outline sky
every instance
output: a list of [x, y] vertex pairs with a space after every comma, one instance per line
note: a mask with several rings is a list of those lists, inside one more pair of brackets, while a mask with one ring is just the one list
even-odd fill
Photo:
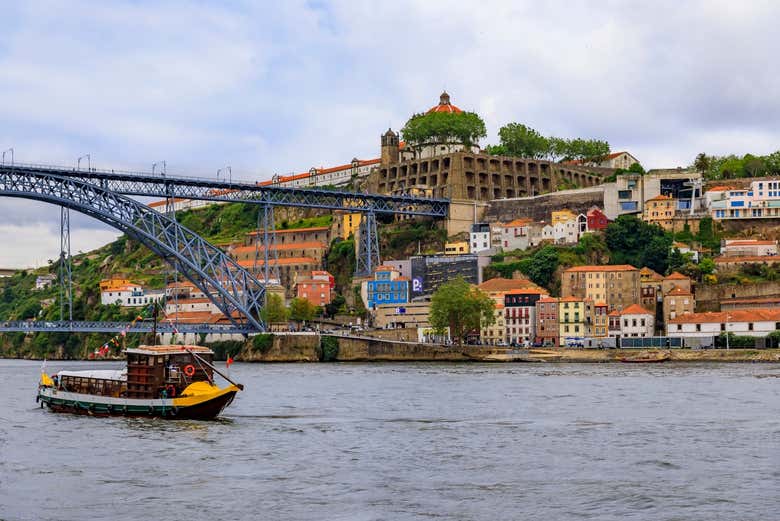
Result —
[[[647, 169], [687, 166], [697, 154], [764, 154], [780, 149], [780, 40], [776, 36], [780, 7], [776, 1], [491, 1], [394, 0], [390, 2], [300, 1], [47, 1], [4, 3], [0, 55], [0, 150], [14, 149], [14, 161], [76, 166], [77, 158], [89, 153], [93, 167], [150, 171], [152, 163], [165, 160], [170, 174], [216, 177], [216, 170], [230, 165], [235, 179], [262, 180], [282, 174], [379, 156], [379, 135], [389, 127], [399, 130], [411, 115], [435, 105], [443, 88], [449, 92], [455, 105], [482, 115], [489, 133], [482, 144], [497, 143], [497, 129], [509, 122], [522, 122], [547, 135], [607, 139], [614, 150], [629, 150]], [[27, 200], [4, 198], [0, 200], [0, 267], [41, 266], [59, 253], [59, 208]], [[115, 238], [119, 233], [87, 217], [73, 215], [72, 251], [87, 251]]]

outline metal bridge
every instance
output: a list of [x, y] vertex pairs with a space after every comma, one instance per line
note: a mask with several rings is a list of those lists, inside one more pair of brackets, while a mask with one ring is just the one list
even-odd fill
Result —
[[95, 184], [108, 191], [122, 195], [188, 199], [221, 202], [240, 202], [265, 205], [303, 207], [366, 213], [391, 214], [445, 218], [448, 214], [450, 200], [422, 198], [407, 196], [390, 196], [315, 188], [291, 188], [266, 186], [245, 182], [214, 181], [201, 178], [179, 177], [141, 172], [90, 169], [86, 171], [73, 168], [16, 163], [0, 165], [0, 174], [61, 176], [86, 183]]
[[104, 333], [120, 333], [124, 331], [128, 333], [148, 333], [155, 331], [159, 333], [196, 334], [247, 334], [258, 331], [254, 328], [246, 326], [203, 324], [180, 324], [176, 325], [166, 322], [157, 323], [156, 328], [152, 322], [137, 322], [131, 325], [125, 322], [97, 322], [75, 321], [9, 321], [0, 323], [0, 332], [69, 332]]
[[[448, 215], [449, 201], [405, 196], [389, 196], [313, 188], [287, 188], [263, 186], [249, 183], [214, 181], [198, 178], [174, 177], [161, 174], [61, 167], [13, 163], [0, 165], [0, 196], [35, 199], [61, 206], [61, 254], [60, 258], [61, 322], [49, 322], [40, 326], [28, 322], [7, 324], [0, 331], [58, 331], [115, 332], [117, 325], [73, 321], [68, 208], [89, 215], [124, 232], [164, 259], [206, 294], [233, 324], [228, 332], [264, 331], [265, 327], [259, 316], [265, 297], [265, 285], [269, 280], [269, 253], [273, 239], [273, 209], [276, 205], [363, 212], [359, 237], [356, 274], [369, 275], [380, 262], [376, 218], [377, 214], [413, 215], [442, 218]], [[221, 202], [238, 202], [263, 205], [258, 215], [258, 227], [263, 229], [265, 278], [263, 283], [219, 249], [176, 222], [172, 203], [175, 198]], [[148, 196], [165, 198], [168, 203], [165, 216], [127, 196]], [[213, 325], [202, 325], [197, 332], [212, 332]], [[68, 308], [67, 321], [64, 306]]]

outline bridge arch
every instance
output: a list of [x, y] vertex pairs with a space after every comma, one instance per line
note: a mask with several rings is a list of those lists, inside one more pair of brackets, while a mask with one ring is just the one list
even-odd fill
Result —
[[190, 230], [139, 202], [92, 184], [61, 176], [31, 172], [0, 171], [0, 196], [31, 199], [63, 206], [97, 219], [125, 233], [147, 247], [170, 264], [202, 291], [234, 324], [247, 326], [264, 331], [264, 325], [259, 317], [264, 300], [265, 288], [255, 277], [218, 248]]

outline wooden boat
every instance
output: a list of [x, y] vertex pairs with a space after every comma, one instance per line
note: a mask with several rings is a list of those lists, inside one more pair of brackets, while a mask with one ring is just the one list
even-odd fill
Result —
[[665, 354], [659, 357], [649, 357], [627, 358], [621, 358], [619, 362], [628, 363], [658, 363], [665, 362], [671, 360], [671, 354]]
[[[141, 346], [135, 349], [127, 349], [127, 366], [124, 370], [61, 371], [52, 377], [42, 372], [37, 399], [42, 407], [47, 406], [51, 411], [102, 416], [158, 417], [169, 419], [214, 419], [230, 404], [239, 390], [243, 390], [243, 386], [232, 381], [212, 364], [214, 352], [207, 348], [198, 346], [165, 345], [161, 346]], [[220, 389], [214, 382], [215, 373], [226, 379], [230, 385]]]

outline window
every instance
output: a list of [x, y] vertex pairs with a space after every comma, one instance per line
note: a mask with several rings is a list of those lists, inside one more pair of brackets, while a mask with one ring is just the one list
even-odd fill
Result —
[[627, 202], [622, 202], [620, 203], [621, 209], [621, 211], [628, 212], [634, 212], [638, 210], [638, 203], [635, 201], [631, 201]]
[[754, 329], [754, 325], [753, 323], [749, 323], [748, 325], [748, 329], [749, 331], [753, 331]]
[[696, 324], [696, 328], [695, 328], [697, 332], [700, 332], [701, 330], [701, 324]]

